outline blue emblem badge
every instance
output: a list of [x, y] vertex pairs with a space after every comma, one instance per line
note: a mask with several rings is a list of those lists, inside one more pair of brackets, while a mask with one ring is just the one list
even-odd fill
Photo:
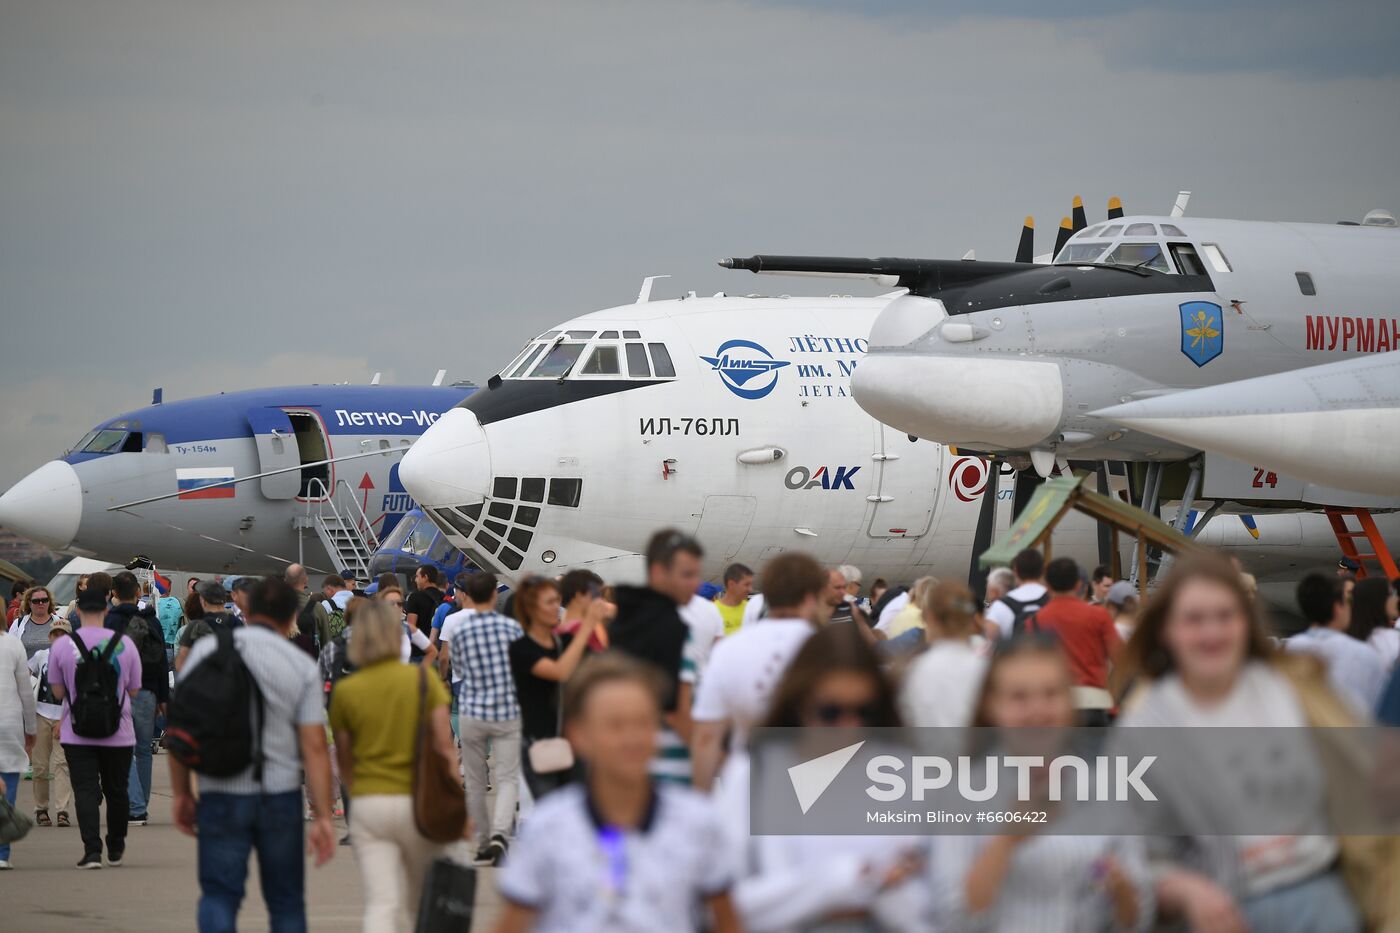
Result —
[[1221, 306], [1204, 300], [1184, 303], [1179, 306], [1181, 325], [1181, 351], [1199, 367], [1204, 366], [1223, 352], [1223, 318]]
[[778, 370], [789, 365], [789, 361], [776, 360], [764, 347], [752, 341], [736, 339], [721, 344], [713, 357], [704, 356], [700, 358], [718, 372], [725, 386], [738, 397], [751, 400], [766, 397], [778, 382]]

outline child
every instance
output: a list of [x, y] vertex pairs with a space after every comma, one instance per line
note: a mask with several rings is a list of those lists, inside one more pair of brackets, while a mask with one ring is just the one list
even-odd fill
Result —
[[562, 788], [541, 800], [506, 859], [498, 884], [508, 906], [496, 929], [502, 933], [530, 929], [556, 931], [695, 930], [709, 912], [711, 929], [726, 933], [740, 929], [728, 892], [732, 879], [728, 863], [715, 857], [723, 842], [720, 820], [708, 800], [684, 788], [653, 783], [648, 774], [660, 720], [660, 685], [650, 669], [628, 659], [603, 655], [584, 663], [569, 684], [564, 705], [565, 734], [588, 768], [587, 782]]

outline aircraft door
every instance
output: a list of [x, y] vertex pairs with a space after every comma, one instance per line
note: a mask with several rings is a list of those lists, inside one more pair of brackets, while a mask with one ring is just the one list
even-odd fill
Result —
[[942, 470], [922, 475], [916, 465], [923, 459], [910, 456], [913, 443], [906, 435], [892, 428], [877, 423], [875, 429], [876, 446], [872, 466], [879, 478], [874, 492], [866, 498], [874, 504], [868, 534], [874, 538], [918, 538], [930, 528]]
[[706, 557], [726, 565], [738, 554], [750, 527], [756, 509], [756, 498], [749, 496], [713, 495], [706, 498], [695, 536], [706, 549]]
[[[280, 408], [267, 407], [248, 410], [247, 418], [257, 447], [260, 473], [297, 467], [300, 461], [296, 436], [289, 415]], [[297, 496], [301, 483], [300, 471], [292, 469], [286, 472], [262, 477], [259, 482], [263, 495], [270, 499], [289, 499]]]

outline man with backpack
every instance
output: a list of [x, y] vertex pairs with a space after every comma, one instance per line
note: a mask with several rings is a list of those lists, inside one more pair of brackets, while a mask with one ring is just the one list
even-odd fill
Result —
[[169, 697], [169, 679], [163, 630], [152, 605], [138, 606], [141, 590], [139, 579], [130, 571], [121, 571], [113, 576], [113, 593], [117, 602], [109, 610], [104, 621], [106, 627], [131, 639], [141, 657], [142, 673], [141, 688], [132, 700], [131, 709], [135, 743], [128, 785], [130, 801], [130, 824], [143, 826], [148, 823], [148, 808], [151, 789], [152, 745], [157, 714], [163, 711]]
[[[320, 682], [315, 663], [288, 639], [297, 609], [296, 592], [281, 578], [266, 578], [250, 592], [248, 624], [235, 629], [221, 627], [191, 648], [176, 686], [168, 731], [174, 819], [178, 829], [198, 839], [198, 875], [201, 892], [197, 924], [202, 933], [233, 931], [244, 895], [249, 852], [256, 849], [263, 894], [272, 930], [306, 930], [303, 838], [321, 866], [333, 856], [336, 842], [331, 816], [331, 775]], [[307, 831], [302, 813], [302, 770], [316, 816]], [[199, 771], [199, 800], [192, 795], [190, 771]]]
[[108, 594], [113, 580], [102, 572], [91, 575], [88, 586], [77, 594], [77, 608], [81, 626], [68, 638], [55, 641], [49, 654], [48, 677], [55, 699], [63, 703], [60, 739], [69, 767], [84, 854], [77, 867], [81, 869], [99, 869], [103, 867], [100, 804], [107, 801], [107, 856], [110, 867], [123, 864], [129, 812], [128, 783], [135, 740], [131, 701], [142, 687], [142, 663], [137, 647], [129, 637], [104, 627]]
[[1015, 575], [1017, 586], [988, 607], [986, 614], [988, 634], [994, 637], [1007, 638], [1020, 634], [1026, 627], [1026, 623], [1050, 600], [1049, 592], [1043, 581], [1045, 566], [1044, 558], [1038, 550], [1028, 548], [1018, 553], [1012, 560], [1011, 569]]
[[200, 583], [196, 591], [204, 612], [203, 617], [189, 622], [179, 640], [174, 666], [177, 673], [182, 671], [194, 643], [204, 636], [212, 634], [220, 627], [232, 629], [243, 624], [225, 608], [229, 600], [229, 593], [220, 581], [208, 580]]

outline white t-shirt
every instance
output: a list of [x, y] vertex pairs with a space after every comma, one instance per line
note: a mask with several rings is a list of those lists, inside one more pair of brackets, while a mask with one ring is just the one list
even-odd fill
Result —
[[1368, 644], [1337, 630], [1321, 626], [1315, 626], [1288, 639], [1285, 643], [1286, 650], [1312, 654], [1323, 659], [1326, 664], [1329, 682], [1335, 691], [1367, 722], [1373, 718], [1381, 694], [1385, 687], [1387, 671], [1378, 653]]
[[761, 619], [766, 607], [766, 603], [762, 593], [758, 593], [750, 596], [747, 602], [741, 625], [747, 627]]
[[[1003, 637], [1011, 637], [1016, 614], [1009, 605], [999, 599], [986, 610], [986, 618], [997, 625]], [[1035, 582], [1021, 584], [1005, 596], [1022, 603], [1040, 599], [1048, 592], [1045, 585]]]
[[506, 901], [537, 911], [532, 929], [540, 933], [639, 933], [656, 930], [694, 930], [702, 902], [730, 889], [735, 868], [722, 857], [724, 836], [719, 816], [708, 797], [668, 784], [655, 784], [656, 801], [642, 828], [621, 832], [601, 826], [583, 785], [576, 783], [541, 798], [506, 858], [495, 882]]
[[746, 743], [748, 730], [766, 717], [773, 691], [793, 657], [815, 630], [807, 620], [769, 617], [721, 640], [713, 650], [707, 670], [700, 682], [692, 712], [693, 720], [713, 722], [729, 722], [732, 726], [732, 746], [739, 747]]
[[47, 672], [49, 649], [45, 648], [37, 652], [28, 661], [28, 668], [32, 676], [38, 678], [37, 696], [35, 706], [37, 715], [53, 721], [60, 721], [62, 717], [62, 703], [45, 702], [42, 698], [53, 696], [50, 692], [51, 688], [48, 683]]
[[[439, 651], [451, 657], [450, 646], [452, 637], [461, 626], [477, 611], [473, 608], [466, 608], [450, 614], [443, 620], [439, 636]], [[460, 676], [454, 671], [452, 675], [453, 684], [460, 681]]]
[[907, 725], [921, 727], [965, 727], [969, 725], [988, 661], [967, 641], [941, 640], [932, 644], [909, 665], [900, 695], [901, 712]]
[[695, 664], [697, 677], [702, 677], [708, 664], [713, 647], [723, 631], [723, 622], [721, 614], [714, 603], [696, 594], [686, 606], [679, 607], [678, 611], [681, 618], [689, 628], [689, 640], [687, 644], [687, 651]]
[[907, 591], [892, 598], [881, 611], [879, 619], [875, 627], [876, 631], [887, 632], [892, 624], [894, 619], [909, 603], [911, 599], [911, 593]]
[[426, 634], [417, 628], [408, 626], [404, 623], [404, 633], [401, 640], [401, 661], [406, 664], [410, 660], [412, 648], [416, 647], [421, 651], [426, 652], [431, 643]]
[[1368, 643], [1377, 653], [1380, 657], [1384, 668], [1387, 673], [1393, 670], [1400, 659], [1400, 631], [1393, 627], [1373, 629], [1368, 639]]

